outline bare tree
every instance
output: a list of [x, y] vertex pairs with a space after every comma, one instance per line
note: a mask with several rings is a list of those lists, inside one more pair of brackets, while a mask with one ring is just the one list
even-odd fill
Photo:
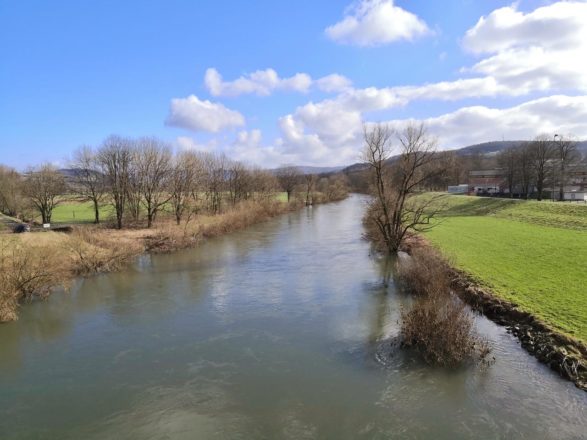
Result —
[[242, 162], [232, 161], [227, 165], [226, 178], [230, 200], [233, 206], [239, 201], [247, 198], [250, 188], [251, 175]]
[[190, 196], [197, 195], [198, 188], [198, 184], [202, 174], [202, 163], [197, 154], [191, 151], [186, 151], [178, 154], [174, 159], [171, 179], [170, 183], [171, 201], [177, 225], [179, 225], [185, 212], [189, 207]]
[[[424, 231], [432, 227], [430, 221], [440, 208], [435, 207], [436, 198], [429, 198], [416, 201], [411, 196], [427, 181], [443, 171], [433, 165], [436, 149], [436, 141], [428, 136], [424, 125], [409, 125], [396, 136], [399, 143], [397, 150], [392, 145], [392, 137], [397, 134], [388, 126], [383, 124], [377, 124], [364, 127], [364, 137], [365, 145], [363, 155], [372, 172], [372, 191], [374, 198], [367, 211], [366, 222], [369, 226], [371, 238], [382, 243], [389, 253], [395, 253], [400, 247], [409, 231]], [[392, 159], [392, 154], [397, 151], [397, 157]]]
[[205, 189], [206, 197], [208, 202], [209, 210], [213, 213], [217, 213], [221, 210], [222, 198], [222, 193], [225, 189], [226, 185], [226, 168], [227, 160], [224, 155], [205, 154], [203, 157]]
[[305, 205], [313, 205], [313, 193], [315, 189], [316, 184], [318, 180], [318, 175], [309, 173], [303, 176], [305, 192], [306, 196], [305, 197]]
[[534, 179], [534, 171], [531, 151], [529, 143], [526, 143], [517, 148], [516, 153], [516, 161], [517, 175], [518, 175], [521, 188], [521, 195], [524, 199], [528, 199], [531, 191], [532, 183]]
[[6, 166], [0, 165], [0, 211], [10, 216], [18, 216], [22, 208], [22, 176], [15, 170]]
[[24, 193], [40, 213], [42, 218], [42, 223], [50, 223], [53, 210], [60, 202], [59, 196], [63, 195], [66, 189], [66, 183], [62, 174], [53, 166], [48, 163], [37, 168], [30, 169], [27, 173], [24, 185]]
[[253, 195], [256, 200], [274, 200], [275, 194], [279, 187], [279, 183], [273, 173], [257, 168], [253, 168], [249, 170], [251, 180], [250, 183], [250, 188]]
[[169, 191], [172, 170], [171, 165], [172, 154], [170, 147], [159, 140], [155, 138], [140, 138], [137, 143], [137, 161], [136, 165], [138, 185], [143, 204], [146, 210], [148, 229], [152, 226], [157, 214], [161, 209], [171, 198]]
[[129, 144], [131, 149], [131, 157], [128, 170], [128, 181], [126, 189], [126, 216], [130, 218], [134, 223], [139, 222], [141, 214], [143, 187], [142, 189], [143, 180], [139, 168], [140, 155], [136, 140], [129, 140]]
[[500, 151], [497, 158], [498, 164], [504, 171], [505, 178], [509, 193], [509, 197], [512, 198], [514, 193], [516, 183], [517, 161], [517, 149], [512, 147], [507, 148], [507, 149]]
[[283, 191], [285, 191], [287, 195], [287, 201], [289, 202], [292, 194], [297, 184], [300, 183], [301, 178], [301, 174], [300, 169], [294, 166], [287, 165], [279, 168], [276, 172], [276, 176], [279, 183]]
[[98, 161], [103, 170], [108, 190], [110, 194], [115, 211], [117, 223], [117, 227], [121, 229], [123, 225], [123, 221], [127, 198], [129, 184], [131, 163], [133, 156], [133, 150], [132, 141], [118, 136], [109, 136], [101, 147], [98, 152]]
[[536, 183], [537, 199], [542, 201], [545, 186], [545, 182], [547, 177], [548, 165], [553, 156], [553, 147], [552, 142], [547, 135], [541, 135], [537, 137], [528, 146], [531, 164], [533, 168], [533, 173]]
[[566, 183], [566, 171], [567, 167], [576, 154], [577, 144], [574, 140], [569, 137], [565, 137], [561, 135], [555, 135], [554, 138], [559, 138], [556, 142], [556, 146], [557, 158], [560, 162], [559, 185], [559, 199], [560, 201], [564, 200], [564, 186]]
[[94, 223], [100, 223], [100, 206], [106, 194], [105, 176], [101, 170], [97, 154], [91, 146], [83, 146], [74, 152], [73, 160], [71, 165], [74, 171], [72, 190], [76, 193], [82, 201], [87, 201], [92, 202], [94, 210]]

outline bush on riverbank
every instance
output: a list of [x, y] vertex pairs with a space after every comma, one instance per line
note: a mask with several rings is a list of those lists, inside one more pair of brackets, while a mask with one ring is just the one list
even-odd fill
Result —
[[468, 361], [476, 361], [487, 362], [491, 350], [488, 342], [475, 333], [472, 312], [451, 291], [451, 281], [448, 263], [432, 250], [419, 248], [414, 250], [411, 257], [400, 260], [398, 264], [398, 276], [402, 284], [412, 293], [417, 295], [417, 299], [409, 309], [401, 310], [401, 337], [403, 346], [416, 348], [428, 363], [444, 366], [454, 367]]
[[69, 237], [64, 237], [64, 242], [63, 246], [64, 250], [70, 257], [70, 270], [74, 276], [83, 276], [96, 273], [115, 271], [120, 269], [135, 257], [144, 251], [144, 245], [137, 240], [125, 239], [118, 234], [114, 235], [110, 234], [108, 230], [94, 227], [82, 228], [77, 227]]
[[43, 245], [43, 243], [27, 241], [18, 241], [12, 238], [2, 238], [0, 242], [0, 322], [13, 320], [17, 319], [17, 310], [19, 303], [37, 298], [46, 298], [55, 286], [66, 283], [68, 276], [60, 258], [56, 258], [52, 249]]

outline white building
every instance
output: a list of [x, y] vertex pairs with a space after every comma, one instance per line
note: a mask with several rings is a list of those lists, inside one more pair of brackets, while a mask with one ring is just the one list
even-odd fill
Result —
[[587, 202], [587, 192], [577, 191], [565, 191], [564, 194], [564, 200], [567, 201], [580, 201]]

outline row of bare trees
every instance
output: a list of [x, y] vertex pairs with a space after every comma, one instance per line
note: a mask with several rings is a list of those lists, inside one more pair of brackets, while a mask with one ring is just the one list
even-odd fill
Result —
[[76, 150], [67, 172], [68, 178], [49, 163], [29, 170], [23, 175], [12, 169], [0, 166], [0, 212], [29, 219], [34, 215], [22, 213], [28, 207], [40, 213], [43, 223], [50, 223], [54, 207], [72, 196], [78, 201], [91, 203], [94, 211], [94, 223], [101, 223], [101, 206], [110, 205], [118, 228], [129, 222], [134, 224], [145, 219], [147, 227], [151, 227], [160, 212], [164, 210], [172, 214], [177, 224], [199, 212], [219, 213], [227, 206], [234, 206], [244, 200], [272, 200], [280, 190], [286, 191], [288, 203], [295, 194], [297, 200], [306, 204], [344, 198], [348, 192], [346, 180], [341, 176], [321, 177], [303, 174], [296, 166], [285, 166], [273, 172], [245, 165], [241, 162], [231, 160], [224, 155], [193, 151], [181, 151], [174, 153], [170, 145], [156, 138], [148, 137], [134, 139], [111, 135], [98, 147], [83, 146]]
[[271, 196], [280, 188], [276, 179], [270, 172], [250, 167], [221, 155], [192, 151], [184, 151], [174, 154], [170, 145], [156, 138], [144, 138], [134, 139], [111, 136], [98, 148], [83, 147], [76, 152], [73, 164], [74, 173], [72, 189], [82, 199], [93, 203], [95, 211], [95, 222], [99, 223], [99, 208], [107, 199], [113, 207], [117, 227], [122, 229], [125, 219], [138, 222], [142, 214], [146, 217], [147, 227], [151, 227], [157, 216], [164, 209], [170, 209], [178, 225], [184, 216], [200, 210], [218, 213], [226, 202], [231, 205], [252, 198], [266, 198]]
[[565, 187], [569, 182], [568, 169], [578, 163], [581, 159], [577, 149], [577, 144], [571, 137], [540, 135], [533, 140], [518, 146], [509, 148], [499, 153], [498, 158], [498, 165], [503, 169], [509, 193], [511, 197], [516, 193], [527, 199], [534, 192], [538, 200], [542, 199], [547, 188], [552, 189], [552, 197], [558, 188], [558, 200], [563, 200]]

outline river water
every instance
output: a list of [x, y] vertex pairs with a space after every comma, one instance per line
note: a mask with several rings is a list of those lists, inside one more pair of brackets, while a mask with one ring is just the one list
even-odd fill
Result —
[[125, 271], [81, 280], [67, 293], [56, 293], [49, 300], [22, 307], [19, 321], [0, 326], [0, 439], [388, 439], [578, 439], [587, 437], [587, 395], [528, 356], [505, 330], [484, 319], [477, 319], [477, 327], [493, 344], [496, 363], [486, 370], [467, 368], [451, 371], [426, 366], [415, 355], [401, 352], [381, 358], [382, 341], [397, 334], [399, 309], [410, 300], [395, 289], [387, 274], [391, 262], [370, 256], [368, 244], [361, 240], [364, 199], [355, 195], [342, 202], [305, 209], [212, 241], [197, 248], [168, 255], [146, 256]]

